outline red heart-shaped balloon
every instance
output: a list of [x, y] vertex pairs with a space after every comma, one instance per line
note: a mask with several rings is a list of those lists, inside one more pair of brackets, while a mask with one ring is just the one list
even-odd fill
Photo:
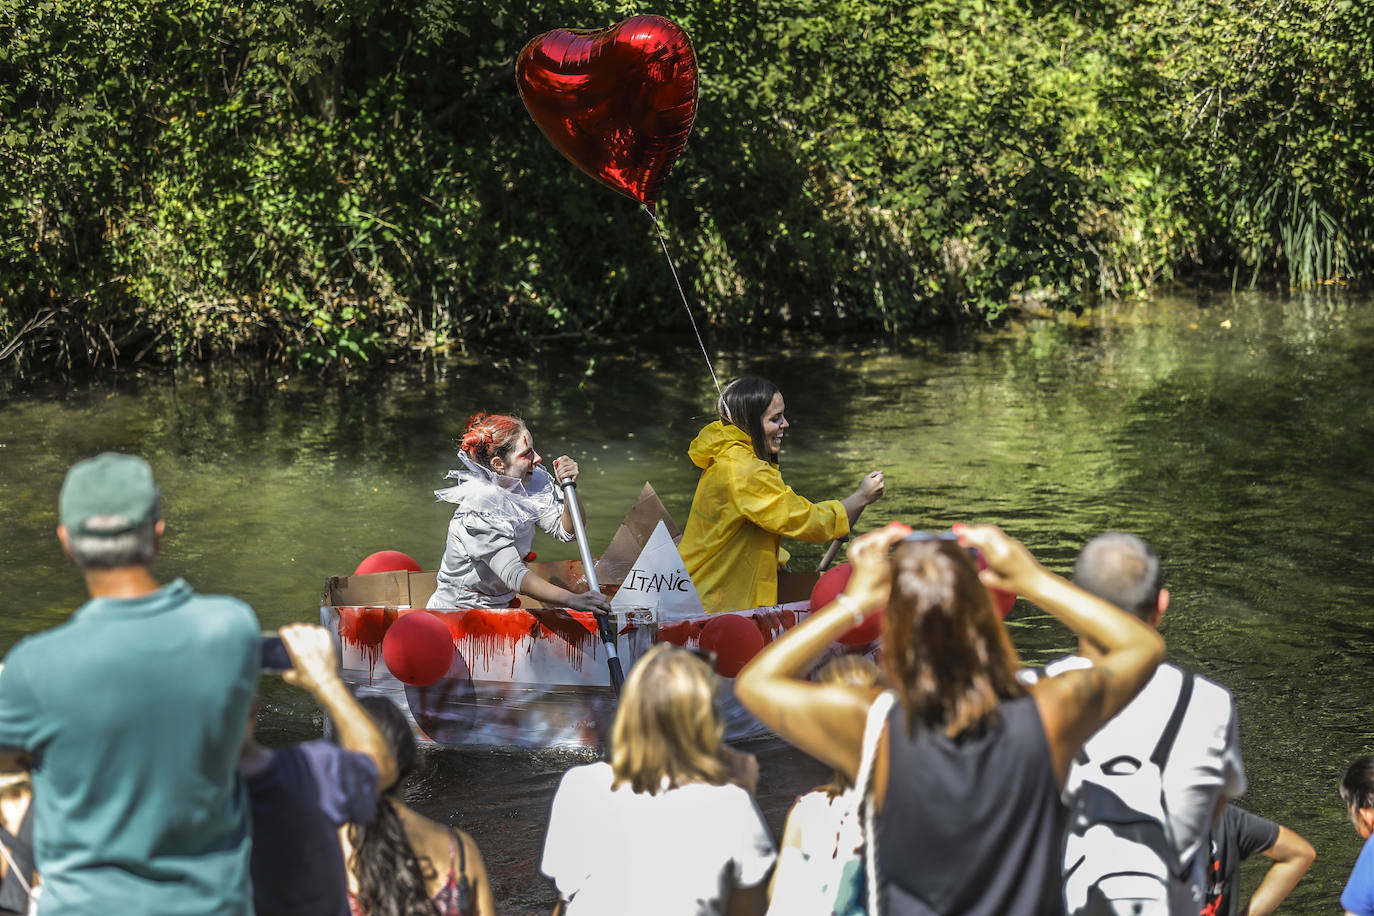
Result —
[[535, 37], [519, 53], [516, 76], [521, 98], [541, 131], [568, 159], [603, 184], [644, 204], [652, 213], [666, 176], [684, 147], [694, 119], [697, 93], [697, 72], [694, 52], [686, 33], [672, 21], [659, 16], [636, 16], [601, 30], [554, 30]]

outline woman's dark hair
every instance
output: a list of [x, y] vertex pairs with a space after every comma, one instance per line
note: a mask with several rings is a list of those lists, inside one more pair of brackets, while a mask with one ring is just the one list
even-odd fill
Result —
[[884, 665], [905, 710], [909, 732], [921, 727], [939, 728], [952, 738], [997, 716], [1000, 701], [1025, 694], [1015, 675], [1020, 663], [969, 553], [953, 541], [930, 540], [900, 542], [893, 555], [893, 585], [884, 618]]
[[398, 774], [396, 783], [386, 789], [378, 801], [372, 818], [367, 824], [351, 826], [349, 835], [353, 850], [349, 865], [358, 882], [358, 898], [362, 911], [370, 916], [437, 916], [438, 910], [426, 892], [426, 881], [436, 875], [432, 863], [415, 855], [390, 799], [416, 765], [418, 755], [416, 743], [409, 722], [393, 702], [383, 697], [361, 697], [359, 702], [375, 722], [395, 757]]
[[763, 418], [775, 395], [779, 394], [779, 389], [772, 383], [759, 377], [743, 376], [733, 380], [721, 391], [717, 404], [718, 415], [723, 422], [743, 430], [750, 437], [756, 456], [765, 461], [776, 464], [776, 458], [765, 453], [764, 449]]
[[1340, 788], [1340, 794], [1350, 812], [1366, 808], [1374, 808], [1374, 756], [1363, 756], [1353, 761], [1349, 766], [1343, 778]]

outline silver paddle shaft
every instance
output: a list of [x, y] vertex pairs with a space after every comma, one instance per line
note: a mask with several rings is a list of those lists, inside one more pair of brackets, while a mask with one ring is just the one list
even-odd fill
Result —
[[569, 507], [586, 580], [590, 590], [600, 594], [601, 590], [595, 570], [579, 502], [576, 493], [576, 485], [574, 480], [560, 481]]

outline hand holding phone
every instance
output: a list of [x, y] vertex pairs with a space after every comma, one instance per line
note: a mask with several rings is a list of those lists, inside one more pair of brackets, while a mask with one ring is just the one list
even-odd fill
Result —
[[278, 674], [291, 670], [294, 666], [289, 653], [280, 635], [275, 632], [262, 632], [261, 637], [261, 671], [265, 673]]

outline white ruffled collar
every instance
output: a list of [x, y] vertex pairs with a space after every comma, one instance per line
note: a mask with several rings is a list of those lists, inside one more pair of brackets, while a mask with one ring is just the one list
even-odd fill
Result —
[[458, 455], [464, 467], [447, 472], [446, 479], [459, 481], [455, 485], [433, 491], [436, 498], [488, 517], [504, 519], [515, 525], [540, 518], [561, 503], [557, 487], [551, 475], [542, 467], [536, 466], [531, 482], [527, 485], [518, 479], [492, 471], [471, 459], [466, 453], [460, 451]]

